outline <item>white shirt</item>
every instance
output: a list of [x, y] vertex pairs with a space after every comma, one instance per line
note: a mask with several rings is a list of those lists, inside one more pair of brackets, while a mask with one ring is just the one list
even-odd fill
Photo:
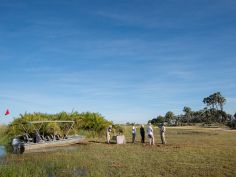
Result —
[[136, 128], [134, 126], [132, 129], [132, 134], [136, 134]]
[[12, 142], [13, 147], [14, 145], [18, 145], [20, 142], [18, 139], [14, 138]]
[[147, 134], [149, 135], [153, 135], [153, 130], [152, 126], [148, 126], [147, 129]]

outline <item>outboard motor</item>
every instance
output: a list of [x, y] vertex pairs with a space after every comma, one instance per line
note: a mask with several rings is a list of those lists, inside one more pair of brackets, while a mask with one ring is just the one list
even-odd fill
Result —
[[12, 144], [13, 149], [13, 153], [16, 154], [23, 154], [24, 150], [25, 150], [24, 145], [23, 141], [22, 143], [21, 140], [17, 137], [13, 139], [11, 144]]

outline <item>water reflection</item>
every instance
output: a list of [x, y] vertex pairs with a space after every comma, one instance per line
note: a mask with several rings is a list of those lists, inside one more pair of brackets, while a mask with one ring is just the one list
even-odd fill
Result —
[[5, 147], [4, 146], [0, 146], [0, 157], [3, 157], [6, 153]]

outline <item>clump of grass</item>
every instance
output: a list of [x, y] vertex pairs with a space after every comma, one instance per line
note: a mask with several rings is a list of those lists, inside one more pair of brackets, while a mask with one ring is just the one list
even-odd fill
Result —
[[8, 127], [4, 125], [0, 125], [0, 145], [4, 145], [8, 144], [10, 140], [9, 141], [9, 136], [6, 135], [7, 128]]

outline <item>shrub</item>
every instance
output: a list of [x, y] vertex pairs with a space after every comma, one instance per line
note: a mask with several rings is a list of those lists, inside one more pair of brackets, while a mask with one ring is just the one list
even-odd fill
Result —
[[[17, 118], [7, 127], [6, 134], [9, 137], [13, 137], [20, 134], [24, 133], [24, 129], [22, 128], [22, 124], [24, 124], [24, 126], [27, 130], [30, 135], [34, 134], [34, 126], [38, 127], [41, 125], [36, 125], [32, 126], [32, 125], [25, 124], [26, 122], [33, 121], [38, 121], [49, 120], [51, 121], [60, 120], [75, 121], [74, 128], [74, 132], [72, 133], [77, 133], [81, 132], [81, 130], [90, 132], [92, 133], [87, 133], [94, 136], [98, 135], [106, 129], [112, 122], [105, 119], [101, 114], [97, 113], [88, 112], [82, 113], [75, 112], [71, 113], [62, 112], [55, 114], [35, 113], [29, 114], [31, 113], [26, 113], [22, 115], [21, 115]], [[51, 122], [53, 123], [49, 123], [43, 124], [43, 125], [40, 130], [40, 133], [45, 135], [46, 134], [51, 134], [55, 133], [64, 134], [68, 130], [71, 125], [71, 123], [57, 123]]]
[[232, 129], [236, 129], [236, 119], [235, 119], [232, 121], [227, 123], [227, 127], [228, 126]]
[[115, 125], [113, 125], [113, 130], [114, 128], [115, 133], [120, 134], [124, 134], [125, 132], [125, 131], [124, 127], [117, 124]]

